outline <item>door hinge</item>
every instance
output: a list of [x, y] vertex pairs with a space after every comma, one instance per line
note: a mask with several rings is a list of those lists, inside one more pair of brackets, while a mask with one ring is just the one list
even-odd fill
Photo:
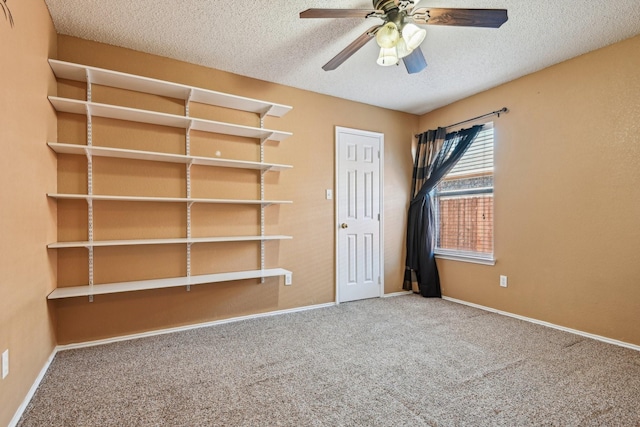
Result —
[[381, 282], [381, 278], [379, 275], [378, 279], [378, 283], [380, 286]]
[[380, 151], [379, 149], [377, 153], [378, 155], [378, 159], [380, 159]]
[[380, 212], [377, 216], [379, 222], [380, 221], [380, 217], [381, 219], [380, 214]]

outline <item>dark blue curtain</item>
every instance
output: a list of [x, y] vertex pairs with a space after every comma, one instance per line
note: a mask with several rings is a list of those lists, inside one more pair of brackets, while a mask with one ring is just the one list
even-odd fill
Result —
[[441, 297], [440, 281], [434, 255], [436, 231], [434, 209], [431, 193], [437, 185], [457, 163], [472, 143], [483, 126], [478, 125], [471, 128], [447, 134], [445, 128], [431, 130], [419, 135], [414, 164], [411, 195], [412, 199], [409, 206], [406, 245], [406, 267], [403, 289], [408, 290], [418, 290], [423, 297]]

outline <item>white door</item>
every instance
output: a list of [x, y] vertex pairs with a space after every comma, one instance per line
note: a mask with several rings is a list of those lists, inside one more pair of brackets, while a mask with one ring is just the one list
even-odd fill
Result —
[[381, 259], [381, 231], [382, 227], [381, 208], [381, 172], [383, 141], [383, 134], [336, 127], [336, 164], [337, 236], [337, 302], [342, 302], [377, 297], [383, 294]]

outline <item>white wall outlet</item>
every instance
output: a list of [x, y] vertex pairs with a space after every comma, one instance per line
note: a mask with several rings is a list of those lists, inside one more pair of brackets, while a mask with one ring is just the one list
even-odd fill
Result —
[[8, 376], [9, 372], [9, 351], [7, 348], [2, 354], [2, 379], [6, 378]]
[[508, 285], [508, 281], [507, 276], [501, 275], [500, 278], [500, 286], [506, 288]]
[[332, 200], [333, 196], [333, 192], [332, 189], [327, 189], [326, 192], [326, 200]]
[[292, 274], [286, 274], [285, 277], [285, 285], [289, 286], [292, 285]]

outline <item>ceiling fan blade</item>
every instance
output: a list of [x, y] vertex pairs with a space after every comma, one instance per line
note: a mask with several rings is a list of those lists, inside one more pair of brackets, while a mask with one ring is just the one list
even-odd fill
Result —
[[459, 26], [498, 28], [508, 20], [507, 9], [466, 9], [444, 8], [428, 8], [424, 7], [412, 10], [411, 17], [416, 24]]
[[300, 13], [300, 18], [366, 18], [372, 15], [383, 14], [384, 12], [377, 10], [351, 9], [323, 9], [311, 8]]
[[404, 63], [408, 73], [411, 74], [417, 73], [425, 69], [427, 66], [426, 60], [420, 48], [414, 49], [412, 53], [402, 59]]
[[350, 44], [326, 64], [322, 68], [326, 71], [330, 71], [335, 69], [341, 65], [345, 61], [349, 58], [361, 48], [368, 42], [375, 37], [375, 33], [377, 29], [381, 27], [381, 25], [376, 25], [369, 29]]

